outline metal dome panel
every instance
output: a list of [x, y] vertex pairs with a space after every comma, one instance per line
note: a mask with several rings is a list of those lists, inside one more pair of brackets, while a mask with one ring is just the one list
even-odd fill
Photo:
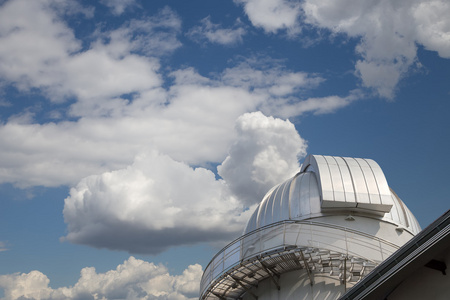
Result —
[[264, 226], [284, 220], [302, 220], [325, 215], [334, 214], [339, 211], [343, 213], [361, 213], [371, 215], [396, 224], [415, 233], [420, 232], [420, 227], [414, 217], [395, 193], [389, 187], [383, 172], [377, 163], [371, 159], [310, 155], [305, 160], [300, 172], [290, 179], [271, 189], [266, 195], [250, 219], [244, 232], [247, 233]]
[[313, 155], [309, 155], [305, 160], [301, 172], [307, 171], [309, 167], [316, 175], [318, 180], [321, 199], [321, 208], [328, 208], [351, 207], [365, 209], [375, 212], [384, 213], [389, 212], [393, 204], [390, 191], [383, 173], [380, 167], [374, 160], [367, 159]]

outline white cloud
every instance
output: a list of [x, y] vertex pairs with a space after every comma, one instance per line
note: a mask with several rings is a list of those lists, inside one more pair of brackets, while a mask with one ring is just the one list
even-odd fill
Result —
[[298, 19], [301, 14], [301, 8], [298, 1], [284, 0], [235, 0], [236, 3], [244, 4], [244, 9], [250, 20], [255, 27], [260, 27], [269, 33], [276, 33], [278, 30], [287, 29], [289, 34], [298, 33], [300, 29], [298, 22]]
[[306, 113], [321, 114], [331, 113], [350, 104], [352, 102], [365, 97], [362, 92], [358, 90], [350, 91], [349, 95], [344, 97], [335, 95], [318, 98], [308, 98], [300, 100], [299, 97], [305, 92], [316, 88], [326, 79], [316, 74], [312, 74], [304, 72], [288, 72], [279, 66], [276, 62], [262, 58], [252, 58], [224, 71], [221, 75], [221, 81], [227, 85], [244, 88], [264, 99], [257, 107], [264, 113], [268, 115], [273, 115], [284, 118], [288, 118], [298, 116]]
[[[102, 106], [102, 102], [98, 103], [99, 100], [135, 92], [142, 92], [160, 85], [162, 81], [156, 72], [160, 65], [150, 59], [146, 59], [141, 56], [131, 54], [121, 58], [115, 58], [109, 54], [106, 50], [94, 48], [72, 58], [67, 63], [68, 76], [64, 81], [61, 92], [52, 97], [64, 94], [75, 95], [79, 100], [96, 101], [96, 105]], [[90, 73], [85, 71], [90, 69]]]
[[170, 54], [175, 50], [181, 46], [181, 42], [176, 38], [181, 30], [181, 19], [175, 12], [166, 6], [153, 16], [136, 19], [132, 19], [126, 22], [121, 26], [113, 30], [103, 31], [100, 29], [94, 34], [98, 39], [92, 43], [92, 47], [106, 52], [113, 57], [118, 58], [122, 58], [132, 54], [136, 54], [154, 57]]
[[[130, 157], [129, 151], [137, 147], [133, 145], [124, 145], [119, 140], [115, 141], [103, 136], [101, 140], [94, 140], [98, 135], [108, 133], [107, 124], [101, 125], [98, 121], [90, 127], [90, 122], [82, 120], [78, 123], [64, 122], [57, 124], [50, 123], [45, 125], [31, 124], [24, 124], [12, 122], [0, 127], [0, 135], [3, 141], [1, 149], [1, 181], [14, 183], [20, 186], [32, 186], [37, 185], [56, 186], [78, 182], [83, 174], [87, 175], [99, 173], [112, 167], [125, 164], [132, 160], [133, 156]], [[106, 149], [114, 149], [107, 152]]]
[[126, 26], [122, 26], [118, 31], [121, 31], [125, 33], [125, 37], [129, 40], [132, 47], [131, 51], [136, 51], [143, 54], [153, 56], [161, 56], [171, 54], [175, 50], [182, 46], [181, 42], [177, 39], [177, 35], [181, 32], [181, 19], [175, 12], [168, 7], [165, 7], [154, 16], [140, 20], [133, 19]]
[[191, 68], [173, 72], [174, 83], [168, 91], [160, 88], [149, 89], [136, 94], [131, 101], [119, 97], [101, 98], [75, 102], [69, 110], [72, 115], [80, 118], [75, 121], [62, 121], [58, 123], [34, 124], [32, 113], [12, 118], [5, 124], [0, 126], [0, 136], [2, 140], [0, 151], [0, 182], [10, 182], [23, 187], [36, 185], [57, 186], [62, 184], [75, 185], [80, 179], [89, 175], [122, 168], [130, 165], [137, 154], [156, 149], [174, 159], [192, 165], [204, 165], [211, 162], [221, 162], [226, 157], [228, 148], [233, 141], [235, 135], [233, 127], [236, 119], [244, 113], [261, 109], [268, 115], [290, 117], [289, 112], [297, 113], [302, 111], [290, 108], [283, 111], [284, 106], [301, 104], [302, 100], [296, 97], [304, 91], [317, 87], [323, 79], [319, 77], [300, 72], [293, 72], [274, 66], [264, 69], [244, 63], [228, 69], [212, 78], [203, 77]]
[[237, 233], [241, 232], [248, 217], [248, 213], [243, 213], [244, 207], [230, 194], [224, 181], [216, 179], [214, 173], [204, 168], [194, 169], [183, 163], [177, 162], [167, 156], [153, 152], [136, 159], [134, 164], [124, 169], [86, 177], [74, 188], [70, 190], [70, 195], [65, 201], [64, 216], [69, 232], [66, 239], [72, 242], [105, 248], [125, 250], [135, 253], [158, 253], [167, 247], [200, 242], [229, 240], [236, 237]]
[[450, 3], [447, 1], [424, 1], [416, 4], [411, 7], [412, 14], [416, 23], [417, 37], [418, 42], [425, 46], [427, 50], [437, 51], [440, 56], [444, 58], [450, 58], [450, 20], [448, 16], [450, 13]]
[[271, 59], [258, 57], [254, 57], [244, 61], [233, 67], [225, 69], [221, 76], [221, 80], [224, 84], [237, 87], [242, 87], [255, 93], [269, 96], [276, 99], [289, 96], [295, 94], [299, 95], [302, 90], [308, 90], [316, 88], [325, 79], [317, 75], [304, 72], [289, 72], [278, 62]]
[[94, 18], [95, 8], [92, 6], [84, 5], [77, 1], [55, 0], [38, 0], [50, 9], [55, 11], [60, 16], [72, 16], [80, 14], [80, 15], [84, 15], [85, 18]]
[[168, 300], [178, 300], [197, 299], [202, 270], [199, 264], [191, 265], [180, 275], [171, 275], [165, 266], [151, 263], [131, 257], [122, 264], [118, 265], [116, 269], [101, 273], [97, 273], [94, 267], [82, 268], [79, 280], [74, 286], [52, 289], [49, 285], [50, 281], [46, 275], [36, 270], [28, 273], [18, 273], [6, 275], [0, 275], [0, 287], [4, 289], [4, 300], [27, 299], [43, 300], [84, 299], [136, 299], [149, 300], [153, 299]]
[[111, 9], [113, 14], [118, 15], [120, 15], [125, 12], [126, 9], [130, 7], [137, 6], [137, 4], [135, 0], [101, 0], [100, 2]]
[[62, 75], [59, 69], [61, 62], [65, 60], [69, 54], [76, 52], [80, 49], [80, 42], [75, 39], [73, 33], [43, 1], [29, 1], [20, 0], [3, 3], [0, 10], [0, 74], [4, 80], [12, 81], [19, 89], [27, 90], [33, 87], [42, 87], [47, 88], [60, 83], [59, 77]]
[[[44, 1], [28, 1], [18, 0], [7, 2], [0, 7], [0, 75], [4, 83], [15, 85], [22, 91], [41, 92], [53, 101], [58, 102], [70, 98], [72, 105], [48, 112], [48, 116], [62, 118], [58, 123], [36, 123], [32, 108], [12, 117], [0, 125], [0, 183], [9, 182], [21, 187], [41, 185], [45, 186], [74, 185], [87, 176], [125, 168], [132, 164], [136, 155], [155, 150], [187, 165], [205, 166], [209, 164], [222, 162], [235, 137], [233, 126], [236, 119], [244, 113], [261, 110], [265, 114], [287, 118], [309, 111], [324, 113], [351, 103], [344, 98], [304, 99], [305, 92], [318, 87], [325, 80], [319, 75], [287, 70], [282, 62], [260, 57], [248, 59], [221, 72], [204, 77], [192, 68], [176, 69], [169, 74], [171, 80], [164, 81], [160, 68], [161, 55], [175, 51], [182, 44], [176, 39], [181, 30], [181, 19], [167, 7], [149, 18], [129, 21], [112, 30], [96, 32], [87, 48], [81, 48], [81, 43], [60, 16], [61, 4], [56, 11]], [[82, 7], [73, 10], [82, 12]]]
[[184, 163], [175, 161], [168, 156], [153, 152], [136, 158], [135, 162], [126, 168], [87, 177], [81, 180], [77, 186], [71, 189], [69, 197], [65, 200], [64, 217], [68, 227], [68, 233], [65, 239], [71, 242], [102, 248], [128, 251], [132, 253], [157, 253], [173, 246], [202, 242], [215, 242], [228, 241], [236, 237], [242, 232], [255, 204], [259, 203], [265, 193], [273, 186], [295, 174], [299, 167], [298, 160], [306, 154], [306, 142], [299, 136], [292, 123], [271, 117], [267, 117], [258, 112], [242, 115], [236, 122], [236, 140], [231, 148], [228, 156], [218, 169], [223, 179], [216, 179], [215, 174], [204, 168], [193, 168]]
[[450, 58], [450, 21], [448, 17], [450, 13], [450, 3], [445, 0], [419, 0], [387, 1], [329, 0], [325, 1], [319, 0], [292, 1], [280, 0], [235, 0], [235, 2], [243, 4], [245, 12], [254, 26], [261, 27], [267, 32], [272, 33], [285, 29], [289, 29], [296, 34], [301, 32], [297, 29], [306, 24], [319, 29], [326, 28], [334, 34], [344, 34], [359, 41], [356, 51], [360, 58], [355, 65], [355, 73], [361, 80], [363, 86], [373, 89], [378, 95], [389, 99], [394, 97], [396, 88], [399, 82], [413, 68], [419, 65], [417, 55], [417, 44], [423, 45], [426, 49], [436, 51], [441, 57]]
[[361, 57], [356, 63], [355, 67], [357, 75], [361, 78], [363, 85], [373, 89], [381, 96], [387, 98], [393, 98], [395, 94], [395, 89], [398, 83], [415, 65], [418, 59], [416, 43], [423, 44], [428, 50], [436, 50], [443, 57], [450, 57], [450, 23], [447, 17], [450, 12], [450, 5], [445, 1], [379, 1], [367, 3], [359, 1], [348, 0], [336, 1], [324, 1], [308, 0], [303, 3], [306, 22], [315, 26], [328, 29], [337, 34], [344, 33], [351, 37], [361, 38], [356, 50]]
[[299, 169], [299, 159], [303, 158], [306, 154], [307, 143], [300, 137], [292, 123], [271, 117], [266, 117], [261, 112], [244, 114], [236, 121], [236, 129], [238, 133], [238, 137], [231, 147], [229, 154], [222, 164], [218, 168], [218, 172], [226, 181], [235, 195], [239, 199], [248, 205], [259, 203], [264, 195], [271, 188], [277, 184], [293, 176]]
[[154, 16], [146, 19], [132, 21], [115, 30], [100, 33], [88, 50], [81, 51], [81, 42], [75, 38], [72, 31], [53, 10], [40, 1], [8, 1], [0, 10], [0, 75], [19, 89], [25, 91], [35, 88], [41, 89], [52, 101], [60, 102], [71, 97], [100, 106], [109, 98], [132, 93], [140, 93], [161, 85], [161, 79], [158, 73], [159, 67], [158, 55], [170, 53], [181, 45], [176, 36], [182, 26], [179, 18], [167, 7]]
[[314, 98], [309, 98], [303, 101], [299, 102], [280, 101], [267, 103], [263, 108], [264, 111], [271, 111], [281, 117], [287, 118], [300, 115], [307, 113], [311, 113], [316, 115], [332, 113], [339, 109], [349, 105], [354, 101], [361, 99], [365, 97], [360, 90], [354, 90], [347, 96], [343, 97], [334, 95], [335, 96], [330, 96]]
[[243, 36], [247, 33], [243, 26], [239, 20], [236, 21], [235, 25], [231, 28], [226, 29], [217, 24], [212, 23], [210, 16], [209, 16], [201, 20], [202, 25], [191, 28], [188, 32], [187, 35], [196, 41], [201, 42], [205, 40], [211, 43], [215, 43], [225, 45], [233, 45], [242, 42]]

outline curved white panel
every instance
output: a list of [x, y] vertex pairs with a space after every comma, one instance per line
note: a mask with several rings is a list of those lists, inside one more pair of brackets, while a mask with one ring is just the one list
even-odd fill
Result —
[[345, 161], [342, 157], [333, 157], [338, 165], [342, 180], [345, 196], [345, 201], [351, 203], [356, 203], [354, 187], [353, 186], [352, 177], [346, 162]]
[[345, 199], [345, 195], [342, 177], [339, 166], [338, 166], [336, 161], [333, 157], [329, 156], [324, 157], [328, 165], [328, 167], [330, 174], [332, 186], [333, 196], [333, 201], [337, 201], [341, 203], [344, 207], [345, 205], [346, 200]]
[[300, 214], [303, 212], [309, 211], [309, 202], [307, 208], [304, 203], [299, 199], [300, 195], [300, 189], [301, 183], [304, 178], [304, 176], [297, 174], [292, 180], [290, 186], [290, 193], [288, 203], [289, 201], [289, 219], [293, 219], [297, 218], [302, 215]]
[[366, 183], [363, 172], [360, 167], [359, 163], [353, 158], [344, 158], [348, 166], [350, 171], [355, 192], [355, 199], [357, 204], [361, 205], [370, 204], [370, 200], [368, 191]]
[[391, 205], [393, 204], [391, 197], [391, 192], [383, 172], [382, 170], [376, 162], [370, 159], [365, 159], [365, 160], [371, 168], [376, 180], [379, 193], [381, 198], [381, 202], [382, 204]]
[[321, 206], [320, 195], [318, 187], [318, 182], [314, 173], [309, 173], [309, 199], [304, 200], [310, 202], [310, 208], [311, 214], [316, 214], [320, 212], [321, 210]]
[[310, 155], [305, 159], [300, 172], [290, 179], [270, 190], [266, 195], [250, 219], [246, 229], [245, 233], [276, 222], [286, 220], [303, 220], [314, 217], [327, 215], [363, 213], [396, 224], [409, 230], [414, 233], [420, 232], [420, 227], [414, 217], [395, 193], [390, 190], [385, 177], [379, 165], [373, 160], [356, 158]]
[[[363, 178], [366, 184], [369, 200], [369, 204], [362, 204], [358, 203], [358, 207], [367, 209], [371, 210], [382, 211], [381, 203], [381, 199], [379, 195], [376, 181], [371, 169], [365, 160], [357, 158], [355, 159], [359, 166], [363, 174]], [[387, 212], [390, 208], [386, 210]]]

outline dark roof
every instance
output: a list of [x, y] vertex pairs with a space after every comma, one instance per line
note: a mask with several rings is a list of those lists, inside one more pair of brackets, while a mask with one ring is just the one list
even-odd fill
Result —
[[416, 270], [426, 265], [435, 268], [444, 268], [443, 273], [446, 266], [430, 266], [430, 263], [436, 262], [435, 258], [445, 249], [450, 247], [450, 210], [449, 210], [423, 230], [383, 262], [339, 299], [341, 300], [354, 299], [363, 299], [367, 300], [374, 299], [385, 299], [402, 281]]

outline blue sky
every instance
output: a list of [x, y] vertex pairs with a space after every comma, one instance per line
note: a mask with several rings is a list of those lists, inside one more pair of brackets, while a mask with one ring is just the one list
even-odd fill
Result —
[[389, 184], [425, 227], [449, 208], [450, 92], [450, 4], [446, 1], [350, 1], [226, 0], [166, 1], [105, 0], [99, 1], [17, 0], [0, 2], [0, 266], [0, 299], [30, 298], [35, 299], [196, 299], [202, 269], [222, 246], [239, 236], [256, 204], [270, 187], [294, 175], [307, 154], [316, 154], [372, 158], [383, 168]]

